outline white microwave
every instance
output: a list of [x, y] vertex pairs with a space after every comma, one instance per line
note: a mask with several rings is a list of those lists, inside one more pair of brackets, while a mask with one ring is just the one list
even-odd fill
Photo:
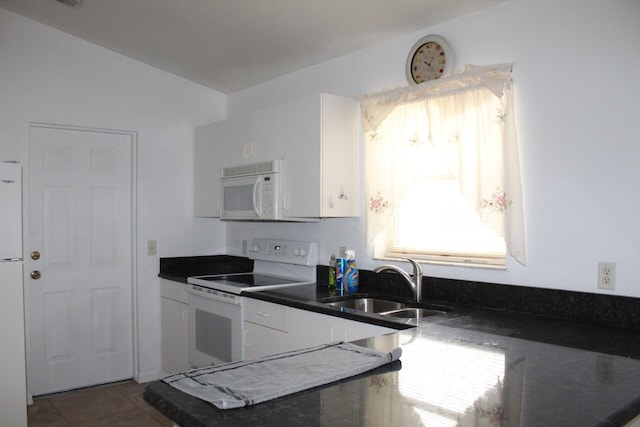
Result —
[[221, 219], [234, 220], [282, 220], [282, 160], [276, 160], [267, 162], [225, 168], [221, 169], [221, 198], [222, 202]]

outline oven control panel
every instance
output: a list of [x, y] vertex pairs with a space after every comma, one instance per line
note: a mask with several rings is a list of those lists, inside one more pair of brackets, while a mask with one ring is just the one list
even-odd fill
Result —
[[255, 260], [269, 261], [310, 266], [315, 266], [318, 261], [318, 242], [298, 241], [275, 239], [253, 239], [248, 249], [248, 257]]

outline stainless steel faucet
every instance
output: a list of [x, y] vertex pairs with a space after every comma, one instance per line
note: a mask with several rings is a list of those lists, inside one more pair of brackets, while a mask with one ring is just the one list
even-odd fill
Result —
[[412, 259], [408, 258], [401, 258], [406, 260], [412, 264], [413, 268], [413, 273], [414, 274], [410, 275], [399, 267], [392, 265], [383, 265], [373, 269], [373, 272], [378, 273], [387, 270], [391, 270], [396, 272], [400, 274], [411, 286], [414, 292], [416, 302], [419, 302], [421, 299], [422, 281], [423, 273], [422, 268], [418, 262]]

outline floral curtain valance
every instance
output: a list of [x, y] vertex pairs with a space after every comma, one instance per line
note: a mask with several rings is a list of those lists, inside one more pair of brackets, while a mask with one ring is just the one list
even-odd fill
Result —
[[481, 220], [501, 234], [504, 238], [509, 254], [522, 264], [526, 266], [523, 213], [511, 70], [511, 63], [485, 67], [467, 65], [462, 73], [426, 83], [362, 96], [361, 105], [365, 135], [365, 185], [366, 199], [369, 203], [366, 211], [367, 241], [370, 242], [394, 221], [394, 207], [417, 182], [424, 179], [425, 174], [443, 173], [456, 179], [462, 196], [475, 208]]
[[363, 118], [363, 126], [365, 132], [377, 129], [391, 111], [400, 105], [413, 102], [430, 97], [443, 96], [454, 92], [472, 88], [478, 86], [484, 86], [492, 92], [499, 98], [503, 96], [505, 85], [511, 85], [511, 76], [512, 64], [502, 64], [491, 66], [466, 65], [462, 73], [414, 86], [404, 87], [373, 94], [364, 94], [361, 98], [361, 103]]

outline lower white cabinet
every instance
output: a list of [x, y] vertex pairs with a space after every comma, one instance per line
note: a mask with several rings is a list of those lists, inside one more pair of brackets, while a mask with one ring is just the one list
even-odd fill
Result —
[[244, 358], [247, 359], [273, 354], [291, 349], [288, 343], [288, 311], [286, 306], [284, 306], [263, 301], [245, 298], [243, 303], [244, 311]]
[[291, 349], [288, 343], [288, 332], [274, 329], [250, 322], [244, 321], [244, 328], [245, 337], [244, 346], [244, 359], [251, 359], [272, 354], [283, 352]]
[[245, 359], [257, 357], [339, 341], [352, 341], [393, 332], [395, 329], [378, 326], [342, 318], [294, 308], [249, 298], [245, 298], [244, 308], [245, 312], [244, 330], [245, 334]]
[[291, 324], [297, 326], [289, 330], [291, 344], [296, 348], [302, 348], [327, 343], [343, 341], [352, 341], [397, 331], [393, 329], [323, 314], [298, 309], [290, 308], [289, 318]]
[[182, 372], [191, 369], [188, 359], [188, 318], [186, 285], [182, 283], [161, 279], [161, 317], [162, 339], [162, 365], [164, 370], [170, 373]]

